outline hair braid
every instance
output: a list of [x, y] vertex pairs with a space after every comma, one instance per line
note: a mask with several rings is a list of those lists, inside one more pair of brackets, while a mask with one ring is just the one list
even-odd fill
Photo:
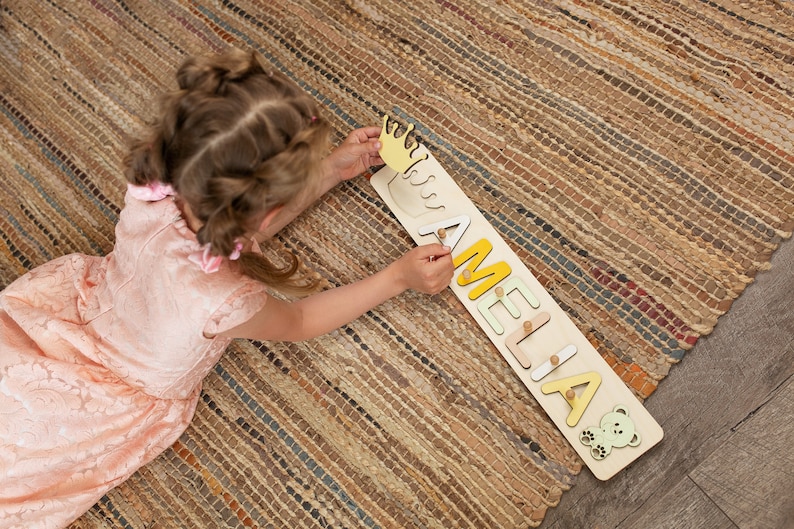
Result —
[[[133, 141], [126, 162], [126, 177], [132, 184], [141, 185], [157, 181], [170, 184], [202, 224], [196, 235], [200, 243], [209, 245], [214, 255], [231, 255], [238, 239], [257, 228], [268, 211], [291, 202], [316, 185], [319, 165], [328, 145], [328, 124], [317, 116], [317, 105], [303, 90], [280, 73], [269, 71], [260, 55], [234, 49], [215, 57], [191, 57], [184, 62], [177, 74], [178, 90], [165, 95], [161, 100], [160, 117], [140, 139]], [[317, 281], [306, 278], [295, 255], [289, 254], [287, 265], [277, 266], [261, 254], [246, 253], [236, 262], [243, 273], [288, 293], [306, 292], [315, 289]]]

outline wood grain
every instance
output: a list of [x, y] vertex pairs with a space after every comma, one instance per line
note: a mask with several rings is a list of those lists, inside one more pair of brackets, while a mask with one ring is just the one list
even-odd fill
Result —
[[[792, 527], [792, 465], [789, 442], [794, 438], [790, 390], [794, 367], [794, 313], [792, 299], [794, 287], [794, 240], [783, 243], [772, 259], [772, 270], [760, 274], [757, 279], [734, 304], [731, 312], [721, 318], [713, 334], [702, 339], [645, 404], [665, 430], [665, 440], [607, 483], [598, 482], [586, 469], [580, 474], [574, 487], [565, 494], [557, 507], [549, 510], [541, 527], [547, 529], [590, 527], [627, 529], [642, 527], [727, 527], [712, 519], [714, 508], [719, 509], [738, 527]], [[771, 509], [769, 523], [782, 525], [759, 525], [764, 520], [747, 514]], [[736, 446], [756, 441], [755, 452], [745, 448], [744, 457], [737, 457]], [[740, 503], [735, 497], [743, 490], [764, 491]], [[660, 504], [672, 505], [677, 502], [684, 506], [692, 502], [703, 502], [700, 506], [659, 509]], [[686, 482], [704, 484], [704, 493], [692, 496], [692, 487]], [[736, 479], [718, 486], [731, 471]], [[717, 462], [730, 456], [731, 461], [720, 468]], [[775, 435], [782, 448], [763, 435]], [[759, 412], [766, 402], [771, 411]], [[648, 526], [649, 516], [657, 522]], [[763, 434], [771, 429], [776, 430], [774, 434]]]
[[662, 496], [640, 511], [636, 517], [632, 517], [631, 523], [620, 524], [623, 527], [666, 529], [736, 529], [737, 525], [718, 508], [709, 498], [690, 478], [684, 478]]
[[791, 449], [793, 440], [791, 423], [794, 416], [794, 380], [789, 379], [770, 401], [766, 403], [746, 421], [741, 424], [719, 449], [715, 451], [691, 473], [691, 478], [739, 527], [747, 527], [777, 529], [785, 526], [794, 527], [794, 454]]

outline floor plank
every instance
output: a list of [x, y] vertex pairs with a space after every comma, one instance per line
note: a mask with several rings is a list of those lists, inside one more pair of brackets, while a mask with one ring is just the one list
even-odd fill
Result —
[[[607, 482], [599, 482], [586, 469], [582, 471], [572, 489], [564, 494], [559, 505], [549, 510], [541, 527], [545, 529], [566, 529], [576, 527], [614, 528], [630, 517], [654, 510], [658, 500], [674, 489], [697, 467], [728, 440], [734, 427], [743, 423], [794, 373], [794, 298], [794, 241], [789, 240], [773, 255], [771, 271], [763, 272], [735, 303], [729, 313], [723, 316], [712, 334], [701, 339], [646, 402], [646, 407], [665, 430], [665, 439], [632, 465]], [[778, 489], [767, 501], [781, 501], [792, 494]]]
[[774, 397], [736, 430], [720, 448], [713, 453], [691, 473], [691, 478], [710, 499], [740, 527], [778, 529], [786, 526], [794, 528], [794, 454], [791, 450], [794, 439], [794, 378], [791, 378]]
[[685, 478], [663, 496], [655, 500], [649, 508], [641, 510], [637, 515], [631, 516], [619, 524], [618, 529], [634, 529], [643, 528], [666, 529], [736, 529], [737, 527], [701, 489], [689, 478]]

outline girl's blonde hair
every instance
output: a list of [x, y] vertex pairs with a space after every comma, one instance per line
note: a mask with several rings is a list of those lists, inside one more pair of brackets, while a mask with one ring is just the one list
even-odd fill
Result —
[[[136, 186], [156, 182], [169, 183], [203, 225], [197, 232], [198, 242], [209, 245], [212, 255], [231, 256], [239, 238], [257, 229], [268, 211], [292, 202], [318, 184], [320, 161], [328, 149], [329, 125], [319, 116], [316, 102], [296, 84], [280, 73], [272, 71], [258, 53], [232, 49], [215, 57], [189, 57], [176, 72], [179, 89], [162, 96], [159, 118], [132, 144], [125, 161], [127, 180]], [[300, 293], [316, 289], [318, 281], [301, 272], [298, 259], [290, 252], [286, 266], [277, 266], [261, 254], [245, 252], [238, 261], [241, 272], [283, 292]]]

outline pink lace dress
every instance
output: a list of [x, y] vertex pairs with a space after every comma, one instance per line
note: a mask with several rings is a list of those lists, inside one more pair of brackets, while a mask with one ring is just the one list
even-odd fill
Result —
[[264, 285], [233, 273], [225, 259], [216, 271], [207, 274], [197, 263], [202, 249], [171, 198], [150, 202], [137, 200], [128, 193], [116, 232], [117, 241], [113, 252], [104, 258], [73, 254], [51, 261], [16, 280], [0, 294], [0, 527], [61, 527], [76, 519], [112, 488], [171, 445], [188, 426], [198, 401], [201, 382], [221, 356], [229, 340], [205, 338], [244, 322], [263, 306], [267, 298]]

